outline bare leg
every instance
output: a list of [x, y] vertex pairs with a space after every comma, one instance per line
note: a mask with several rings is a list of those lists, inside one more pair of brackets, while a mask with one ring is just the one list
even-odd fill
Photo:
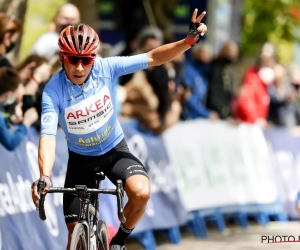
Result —
[[72, 223], [67, 223], [68, 235], [68, 239], [67, 250], [68, 250], [70, 249], [70, 245], [73, 231], [75, 227], [78, 222], [74, 222]]
[[150, 182], [148, 178], [142, 175], [134, 175], [127, 179], [125, 185], [125, 190], [128, 197], [128, 201], [124, 209], [124, 216], [126, 217], [126, 221], [124, 224], [125, 227], [129, 229], [133, 229], [138, 223], [142, 217], [145, 211], [147, 204], [148, 201], [150, 197]]

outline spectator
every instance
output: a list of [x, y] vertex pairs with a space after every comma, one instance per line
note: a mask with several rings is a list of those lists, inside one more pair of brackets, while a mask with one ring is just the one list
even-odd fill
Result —
[[0, 67], [13, 67], [11, 63], [5, 56], [7, 54], [11, 51], [12, 51], [21, 34], [23, 26], [21, 22], [18, 20], [4, 13], [0, 13]]
[[[148, 82], [151, 86], [155, 94], [158, 99], [158, 106], [156, 110], [152, 115], [152, 120], [147, 120], [145, 126], [156, 134], [160, 134], [166, 129], [179, 120], [179, 116], [181, 111], [181, 107], [178, 107], [179, 103], [174, 101], [173, 95], [174, 93], [174, 87], [175, 83], [168, 73], [171, 71], [170, 68], [172, 64], [168, 64], [169, 69], [166, 69], [167, 65], [163, 65], [154, 68], [150, 68], [146, 70], [146, 77]], [[150, 117], [145, 117], [146, 119]]]
[[273, 44], [266, 42], [262, 47], [260, 57], [262, 67], [263, 66], [270, 67], [274, 67], [276, 63], [276, 50]]
[[158, 28], [153, 26], [147, 26], [141, 30], [138, 34], [136, 40], [137, 38], [137, 49], [136, 53], [146, 53], [162, 45], [163, 43], [163, 35], [162, 31]]
[[[292, 86], [295, 91], [294, 92], [298, 95], [296, 96], [300, 97], [300, 66], [298, 65], [296, 65], [291, 67], [290, 72], [289, 80]], [[300, 103], [299, 102], [298, 107], [300, 107]]]
[[207, 108], [214, 111], [218, 113], [219, 117], [222, 119], [226, 119], [231, 117], [231, 104], [233, 95], [234, 87], [233, 74], [230, 66], [237, 61], [239, 53], [239, 49], [237, 45], [234, 41], [227, 41], [223, 46], [220, 52], [218, 57], [212, 62], [207, 95]]
[[55, 31], [49, 31], [39, 37], [33, 46], [32, 53], [45, 57], [49, 60], [59, 52], [59, 48], [57, 43], [59, 36], [60, 32], [67, 26], [76, 24], [80, 22], [80, 13], [77, 7], [70, 3], [66, 3], [59, 7], [54, 18], [51, 28], [53, 30], [55, 26]]
[[30, 95], [35, 95], [35, 94], [41, 85], [44, 86], [54, 72], [52, 71], [52, 67], [49, 62], [47, 58], [34, 54], [32, 54], [27, 57], [19, 64], [16, 67], [17, 70], [22, 71], [25, 66], [26, 68], [26, 65], [30, 64], [34, 65], [31, 70], [30, 75], [29, 75], [24, 79], [25, 93], [25, 94]]
[[286, 69], [281, 65], [278, 64], [274, 66], [275, 77], [274, 84], [269, 88], [270, 100], [270, 105], [268, 117], [268, 121], [277, 126], [285, 126], [290, 128], [295, 126], [300, 125], [300, 116], [298, 108], [296, 102], [296, 95], [297, 81], [295, 81], [290, 85], [287, 78]]
[[30, 76], [24, 84], [24, 94], [32, 96], [32, 106], [37, 110], [39, 118], [33, 125], [38, 131], [40, 127], [41, 109], [41, 99], [42, 93], [44, 88], [51, 76], [51, 75], [55, 73], [52, 68], [52, 67], [47, 59], [36, 54], [32, 54], [25, 58], [20, 64], [15, 67], [18, 69], [22, 69], [26, 65], [33, 62], [35, 63], [35, 67], [33, 68]]
[[[138, 34], [136, 39], [137, 47], [136, 51], [134, 51], [134, 54], [138, 53], [146, 53], [153, 49], [158, 47], [162, 45], [163, 41], [163, 36], [162, 32], [159, 28], [150, 26], [146, 26], [148, 27], [143, 28]], [[133, 74], [128, 74], [121, 77], [120, 76], [119, 83], [122, 87], [123, 86], [128, 82], [130, 81], [133, 76]]]
[[218, 113], [214, 111], [209, 110], [206, 106], [206, 99], [207, 95], [208, 81], [210, 70], [210, 64], [212, 60], [212, 49], [210, 45], [204, 43], [200, 43], [193, 48], [192, 53], [192, 60], [186, 63], [184, 69], [184, 81], [187, 86], [192, 90], [191, 94], [187, 102], [187, 110], [189, 119], [203, 118], [218, 119]]
[[[0, 13], [0, 67], [13, 67], [13, 66], [10, 61], [6, 58], [6, 54], [7, 54], [11, 51], [12, 51], [20, 36], [23, 28], [23, 25], [20, 20], [18, 20], [4, 13]], [[35, 66], [34, 63], [29, 63], [23, 67], [22, 70], [18, 70], [21, 81], [25, 81], [26, 77], [27, 79], [31, 73], [33, 67]]]
[[264, 66], [263, 61], [259, 60], [257, 64], [249, 68], [246, 72], [244, 76], [242, 84], [240, 87], [235, 108], [235, 115], [238, 120], [249, 123], [259, 123], [262, 127], [266, 127], [267, 123], [267, 117], [269, 109], [270, 97], [268, 91], [268, 86], [274, 82], [275, 77], [274, 68]]
[[[21, 113], [19, 112], [9, 118], [4, 119], [0, 111], [0, 143], [8, 150], [14, 150], [21, 142], [27, 132], [27, 128], [37, 121], [38, 117], [36, 110], [34, 108], [30, 108], [25, 112], [24, 117], [21, 117]], [[9, 67], [2, 67], [0, 70], [0, 110], [7, 105], [13, 103], [16, 97], [16, 92], [20, 84], [21, 80], [17, 72], [13, 69]], [[9, 128], [10, 124], [17, 124], [17, 129], [12, 133], [9, 132]], [[15, 107], [19, 109], [19, 106]]]
[[190, 98], [192, 91], [189, 87], [186, 86], [184, 82], [181, 82], [177, 87], [175, 95], [175, 99], [179, 102], [181, 107], [180, 120], [185, 121], [183, 120], [188, 120], [189, 118], [188, 101]]
[[172, 91], [174, 83], [170, 79], [164, 65], [135, 73], [130, 81], [125, 86], [127, 89], [127, 97], [122, 109], [123, 116], [128, 117], [136, 118], [142, 127], [155, 134], [159, 134], [179, 120], [181, 109], [179, 102], [173, 99]]

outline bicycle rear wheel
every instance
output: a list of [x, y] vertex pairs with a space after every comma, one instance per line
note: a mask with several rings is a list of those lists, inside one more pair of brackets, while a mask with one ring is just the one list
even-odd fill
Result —
[[78, 223], [75, 227], [73, 231], [72, 237], [71, 239], [70, 250], [88, 250], [87, 247], [86, 234], [87, 236], [84, 226], [80, 223]]
[[103, 220], [99, 220], [97, 226], [98, 245], [98, 250], [109, 250], [108, 241], [107, 231], [106, 224]]

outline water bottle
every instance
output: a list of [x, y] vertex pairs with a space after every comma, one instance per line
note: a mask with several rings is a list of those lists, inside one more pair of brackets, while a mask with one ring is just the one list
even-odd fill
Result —
[[97, 250], [96, 237], [97, 237], [95, 233], [96, 226], [95, 228], [95, 225], [91, 231], [90, 238], [90, 250]]

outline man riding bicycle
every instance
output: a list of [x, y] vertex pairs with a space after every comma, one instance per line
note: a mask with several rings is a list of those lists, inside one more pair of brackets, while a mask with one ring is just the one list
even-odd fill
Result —
[[[124, 214], [127, 220], [120, 227], [116, 235], [111, 240], [110, 249], [117, 250], [124, 249], [125, 242], [143, 215], [150, 196], [150, 184], [145, 167], [128, 149], [121, 126], [117, 119], [116, 110], [116, 97], [114, 93], [114, 82], [119, 76], [131, 73], [150, 67], [160, 65], [173, 59], [183, 53], [200, 40], [200, 37], [204, 35], [207, 29], [205, 24], [200, 23], [206, 13], [204, 12], [197, 17], [198, 9], [194, 10], [187, 38], [176, 42], [164, 45], [144, 54], [126, 57], [95, 58], [100, 46], [100, 42], [97, 34], [90, 26], [83, 24], [69, 26], [62, 31], [58, 40], [60, 51], [60, 58], [63, 69], [53, 76], [44, 89], [42, 101], [41, 132], [38, 155], [40, 174], [47, 182], [47, 188], [51, 187], [50, 176], [55, 161], [56, 133], [58, 124], [65, 131], [69, 154], [68, 164], [64, 187], [73, 187], [80, 184], [93, 189], [95, 169], [103, 172], [115, 185], [118, 178], [123, 181], [125, 191], [128, 197], [128, 201], [124, 209]], [[68, 231], [68, 250], [73, 230], [78, 221], [80, 209], [79, 201], [75, 196], [64, 194], [63, 201], [63, 208]], [[37, 192], [37, 180], [32, 184], [32, 199], [36, 206], [40, 198]]]

